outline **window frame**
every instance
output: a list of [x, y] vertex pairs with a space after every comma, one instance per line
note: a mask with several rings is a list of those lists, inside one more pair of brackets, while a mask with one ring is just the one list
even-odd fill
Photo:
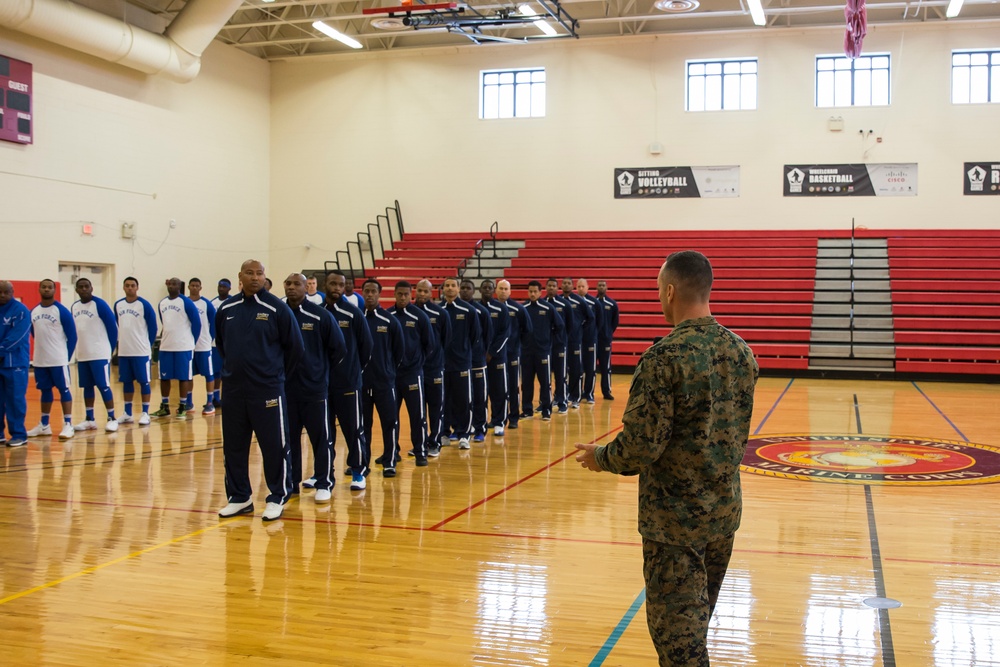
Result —
[[[1000, 48], [981, 48], [979, 49], [952, 49], [951, 54], [951, 86], [950, 97], [952, 105], [989, 104], [995, 104], [1000, 103]], [[986, 71], [986, 80], [985, 85], [986, 99], [981, 101], [973, 101], [973, 67], [985, 67]], [[968, 70], [967, 81], [968, 85], [966, 101], [956, 101], [955, 97], [956, 75], [956, 69], [963, 69]], [[971, 62], [974, 55], [985, 55], [987, 59], [986, 65], [978, 65]], [[956, 56], [969, 56], [970, 63], [963, 65], [955, 65]], [[997, 93], [994, 97], [994, 87]]]
[[[841, 54], [823, 54], [815, 56], [814, 63], [814, 106], [818, 109], [880, 107], [886, 107], [891, 106], [892, 93], [892, 69], [891, 52], [876, 52], [874, 53], [864, 53], [853, 59]], [[831, 93], [832, 104], [820, 104], [820, 79], [821, 73], [834, 72], [850, 71], [850, 104], [837, 104], [837, 89], [836, 76], [834, 76]], [[869, 83], [868, 97], [869, 101], [866, 105], [857, 102], [858, 90], [858, 72], [867, 72]], [[875, 77], [872, 73], [885, 71], [885, 103], [877, 103], [870, 101], [876, 98], [875, 89]], [[874, 61], [882, 58], [886, 58], [886, 67], [876, 67]], [[821, 61], [832, 61], [832, 66], [828, 69], [820, 69]], [[862, 69], [857, 68], [858, 61], [868, 61], [870, 67]], [[842, 67], [838, 68], [836, 64], [846, 62], [850, 64], [849, 71]]]
[[[760, 75], [759, 58], [747, 56], [745, 57], [701, 59], [690, 59], [685, 61], [684, 72], [685, 111], [695, 113], [723, 111], [756, 111], [759, 107], [759, 79]], [[702, 104], [700, 108], [692, 108], [692, 77], [703, 79], [719, 76], [719, 108], [709, 108], [709, 88], [701, 82]], [[739, 88], [736, 94], [737, 107], [726, 107], [726, 76], [737, 76]], [[753, 76], [753, 107], [744, 107], [743, 83], [749, 76]], [[740, 65], [740, 72], [726, 72], [727, 65]], [[753, 72], [743, 72], [743, 66], [753, 64]], [[711, 66], [718, 66], [719, 72], [707, 72]], [[703, 67], [701, 72], [693, 73], [692, 68]]]
[[[503, 68], [480, 70], [479, 83], [479, 120], [516, 120], [547, 117], [547, 75], [545, 66], [513, 68]], [[518, 87], [527, 86], [528, 97], [526, 114], [519, 114]], [[492, 102], [488, 88], [496, 88], [496, 104], [495, 115], [486, 115], [488, 99]], [[506, 103], [503, 98], [505, 88], [509, 87], [511, 115], [502, 115]], [[536, 97], [540, 89], [541, 113], [535, 113], [535, 108], [539, 101]], [[488, 83], [488, 76], [497, 75], [497, 83]], [[528, 74], [528, 81], [518, 81], [519, 75]], [[506, 74], [512, 79], [508, 83], [503, 80]], [[540, 80], [535, 80], [540, 73]]]

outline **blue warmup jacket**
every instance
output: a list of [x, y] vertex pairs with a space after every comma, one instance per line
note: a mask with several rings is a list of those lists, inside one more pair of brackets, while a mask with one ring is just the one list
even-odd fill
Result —
[[398, 319], [380, 306], [374, 309], [365, 311], [365, 318], [371, 334], [373, 344], [371, 358], [363, 373], [363, 387], [367, 389], [382, 389], [395, 387], [397, 369], [404, 359], [407, 352], [402, 329]]
[[491, 356], [491, 363], [505, 363], [507, 356], [507, 347], [511, 320], [503, 303], [496, 299], [491, 299], [487, 301], [480, 301], [480, 304], [487, 308], [490, 317], [491, 329], [491, 337], [488, 352]]
[[559, 332], [564, 329], [564, 323], [554, 307], [541, 299], [534, 302], [529, 301], [524, 304], [524, 308], [532, 322], [532, 333], [522, 341], [522, 356], [532, 353], [539, 357], [547, 356], [551, 353], [552, 341], [559, 336]]
[[478, 302], [470, 302], [477, 312], [479, 316], [480, 337], [473, 347], [472, 354], [472, 368], [483, 368], [487, 366], [486, 355], [487, 350], [491, 345], [493, 334], [492, 324], [489, 309], [484, 305]]
[[573, 316], [573, 322], [572, 327], [567, 327], [567, 344], [571, 347], [580, 347], [583, 337], [583, 331], [587, 324], [588, 319], [592, 318], [591, 311], [587, 309], [578, 295], [571, 293], [570, 295], [562, 294], [561, 298], [570, 306], [569, 310]]
[[452, 332], [451, 319], [438, 304], [429, 301], [418, 307], [427, 314], [431, 324], [431, 330], [434, 335], [433, 352], [426, 356], [424, 363], [424, 374], [437, 374], [443, 372], [445, 365], [445, 355], [444, 351], [450, 344]]
[[588, 344], [596, 344], [598, 337], [598, 333], [603, 325], [602, 320], [603, 310], [599, 307], [595, 298], [587, 296], [585, 297], [579, 297], [581, 302], [586, 309], [589, 315], [589, 320], [584, 325], [582, 335], [582, 342]]
[[0, 367], [11, 368], [28, 368], [30, 361], [30, 335], [31, 323], [30, 310], [19, 301], [13, 298], [9, 302], [0, 308]]
[[343, 296], [336, 304], [330, 304], [328, 300], [324, 306], [337, 321], [345, 342], [345, 349], [342, 362], [331, 371], [330, 384], [331, 393], [343, 393], [360, 390], [363, 383], [363, 370], [369, 362], [372, 354], [372, 336], [361, 311]]
[[296, 319], [287, 305], [263, 289], [252, 296], [241, 292], [221, 303], [216, 315], [216, 345], [223, 359], [222, 375], [226, 396], [243, 399], [258, 398], [272, 398], [284, 391], [286, 378], [294, 372], [303, 355], [304, 347]]
[[286, 382], [286, 395], [291, 399], [326, 400], [329, 393], [330, 370], [342, 362], [345, 352], [345, 343], [344, 336], [333, 315], [324, 308], [305, 299], [298, 307], [289, 307], [296, 320], [304, 346], [303, 360], [294, 372], [289, 375]]
[[607, 343], [611, 341], [618, 326], [620, 316], [619, 307], [616, 301], [605, 295], [597, 299], [599, 306], [603, 313], [601, 322], [601, 326], [598, 332], [598, 339], [600, 342]]
[[445, 347], [445, 371], [457, 371], [470, 370], [472, 366], [472, 357], [473, 349], [481, 334], [478, 312], [471, 304], [457, 298], [451, 304], [446, 301], [441, 302], [440, 306], [447, 314], [451, 321], [452, 334], [450, 344]]
[[509, 323], [507, 350], [507, 361], [516, 360], [521, 356], [522, 341], [530, 335], [533, 329], [532, 322], [522, 305], [513, 299], [509, 299], [503, 304], [507, 307], [510, 318]]
[[575, 316], [567, 301], [561, 296], [555, 297], [547, 297], [546, 300], [553, 307], [563, 320], [564, 324], [564, 328], [552, 341], [553, 348], [564, 351], [568, 343], [568, 335], [569, 321]]
[[430, 319], [423, 309], [412, 303], [405, 308], [394, 307], [390, 312], [399, 322], [401, 326], [406, 348], [406, 353], [402, 362], [397, 369], [397, 377], [404, 377], [409, 378], [422, 375], [425, 362], [435, 351], [435, 339]]

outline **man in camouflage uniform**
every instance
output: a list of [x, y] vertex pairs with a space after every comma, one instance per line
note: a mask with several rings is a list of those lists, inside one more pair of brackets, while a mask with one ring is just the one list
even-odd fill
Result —
[[729, 562], [742, 509], [739, 467], [747, 445], [758, 367], [747, 344], [712, 318], [709, 302], [713, 274], [707, 257], [691, 250], [670, 254], [658, 276], [659, 296], [666, 321], [675, 328], [643, 354], [634, 374], [620, 434], [607, 445], [578, 444], [578, 461], [589, 470], [639, 476], [639, 531], [642, 536], [648, 626], [662, 666], [708, 667], [707, 637], [709, 624]]

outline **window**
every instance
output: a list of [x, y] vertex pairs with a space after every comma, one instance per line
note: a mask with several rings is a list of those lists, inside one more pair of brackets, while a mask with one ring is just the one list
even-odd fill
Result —
[[978, 50], [976, 51], [956, 51], [952, 53], [952, 103], [957, 104], [982, 103], [1000, 103], [1000, 50]]
[[844, 56], [816, 56], [816, 107], [875, 106], [885, 106], [889, 104], [890, 98], [889, 92], [890, 58], [889, 54], [870, 54], [861, 56], [853, 60]]
[[687, 61], [687, 111], [744, 110], [757, 109], [757, 78], [758, 66], [756, 58], [712, 61]]
[[481, 72], [480, 119], [541, 117], [545, 116], [546, 99], [545, 68], [537, 69], [501, 70], [487, 70]]

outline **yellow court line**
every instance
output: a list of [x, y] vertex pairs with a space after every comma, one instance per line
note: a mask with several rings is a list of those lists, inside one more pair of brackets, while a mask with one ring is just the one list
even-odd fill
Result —
[[244, 517], [238, 516], [225, 520], [221, 520], [219, 523], [170, 540], [129, 554], [95, 566], [90, 567], [75, 573], [11, 595], [0, 599], [1, 605], [46, 589], [54, 587], [76, 578], [90, 574], [111, 566], [171, 545], [179, 543], [191, 538], [219, 528]]

